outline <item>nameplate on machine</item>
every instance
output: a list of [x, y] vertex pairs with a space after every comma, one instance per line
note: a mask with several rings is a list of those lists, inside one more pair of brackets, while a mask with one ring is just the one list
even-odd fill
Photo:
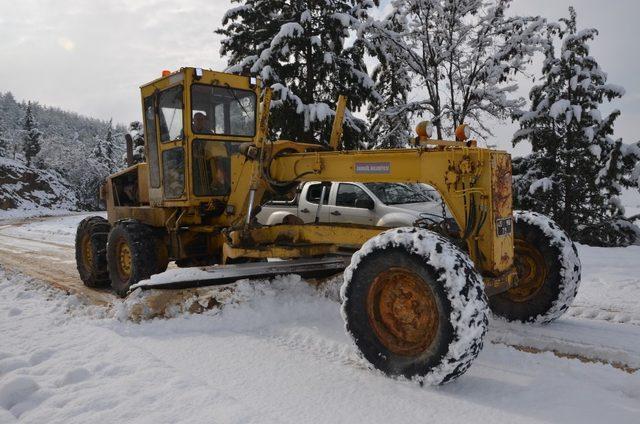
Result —
[[512, 233], [512, 218], [506, 218], [502, 219], [496, 219], [496, 226], [497, 236], [500, 237], [506, 236]]
[[359, 162], [355, 164], [355, 174], [390, 174], [390, 162]]

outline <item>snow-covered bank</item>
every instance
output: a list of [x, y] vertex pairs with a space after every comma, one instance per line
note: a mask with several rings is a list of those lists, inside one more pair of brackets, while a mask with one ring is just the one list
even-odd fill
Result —
[[3, 341], [0, 351], [0, 422], [12, 422], [18, 416], [21, 422], [241, 422], [246, 423], [381, 422], [458, 422], [470, 419], [475, 422], [599, 422], [636, 423], [640, 414], [640, 377], [636, 374], [628, 374], [608, 366], [558, 358], [549, 353], [531, 354], [488, 343], [468, 373], [451, 385], [433, 388], [390, 379], [369, 370], [356, 355], [346, 335], [337, 305], [294, 277], [243, 285], [238, 295], [241, 300], [221, 310], [135, 324], [104, 317], [100, 308], [83, 306], [78, 301], [21, 276], [0, 270], [0, 331]]
[[[2, 234], [31, 240], [52, 242], [74, 246], [77, 226], [80, 221], [86, 217], [91, 216], [101, 216], [106, 218], [106, 212], [79, 212], [70, 214], [69, 210], [60, 213], [40, 219], [36, 218], [25, 221], [28, 217], [20, 216], [19, 219], [3, 219], [0, 214], [0, 227]], [[19, 225], [15, 225], [15, 221], [20, 221]]]
[[71, 211], [78, 210], [78, 200], [68, 183], [61, 175], [55, 172], [28, 167], [21, 162], [4, 157], [0, 157], [0, 211], [0, 219], [19, 218], [48, 215], [67, 214]]

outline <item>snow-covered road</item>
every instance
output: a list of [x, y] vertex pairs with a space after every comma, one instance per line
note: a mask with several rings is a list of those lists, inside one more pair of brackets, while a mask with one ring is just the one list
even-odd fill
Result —
[[[20, 273], [0, 269], [0, 423], [19, 421], [30, 422], [239, 422], [271, 423], [356, 422], [391, 423], [414, 422], [597, 422], [640, 423], [640, 372], [628, 373], [607, 365], [557, 357], [552, 352], [528, 353], [495, 342], [546, 350], [576, 349], [576, 355], [599, 349], [598, 355], [629, 363], [640, 362], [640, 248], [598, 249], [579, 247], [584, 266], [584, 280], [575, 305], [566, 317], [547, 327], [518, 327], [493, 321], [483, 352], [464, 376], [452, 384], [435, 388], [390, 379], [369, 370], [356, 356], [344, 332], [337, 305], [294, 276], [267, 282], [240, 282], [232, 300], [221, 310], [137, 324], [112, 318], [103, 307], [91, 306]], [[55, 243], [71, 247], [77, 217], [37, 221], [23, 226], [0, 227], [0, 264], [17, 250], [28, 263], [55, 254], [36, 244]], [[64, 249], [58, 267], [71, 274], [65, 261], [73, 257], [73, 249]]]

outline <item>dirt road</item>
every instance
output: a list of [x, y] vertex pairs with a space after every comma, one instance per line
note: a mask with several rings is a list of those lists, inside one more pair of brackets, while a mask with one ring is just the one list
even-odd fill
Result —
[[38, 233], [25, 228], [27, 225], [31, 226], [39, 222], [46, 223], [55, 220], [66, 221], [68, 217], [63, 218], [38, 218], [27, 221], [18, 221], [11, 224], [0, 225], [0, 264], [37, 279], [45, 281], [63, 290], [83, 297], [98, 305], [108, 305], [115, 299], [114, 295], [107, 291], [100, 291], [87, 289], [80, 280], [75, 264], [75, 251], [73, 243], [69, 241], [69, 237], [56, 238], [54, 234], [50, 234], [45, 231]]

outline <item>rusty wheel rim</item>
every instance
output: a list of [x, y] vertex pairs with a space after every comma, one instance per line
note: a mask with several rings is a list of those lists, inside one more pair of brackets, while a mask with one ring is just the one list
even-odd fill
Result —
[[131, 272], [132, 264], [131, 251], [129, 246], [125, 240], [121, 240], [118, 244], [117, 248], [118, 268], [118, 273], [121, 279], [125, 281], [129, 279]]
[[82, 253], [82, 258], [86, 269], [88, 270], [92, 269], [93, 263], [93, 253], [90, 236], [87, 234], [83, 236], [81, 245]]
[[543, 286], [548, 273], [547, 265], [541, 252], [533, 245], [525, 240], [514, 239], [514, 261], [517, 271], [519, 281], [518, 286], [511, 289], [506, 292], [506, 296], [512, 301], [521, 303], [529, 300], [535, 296]]
[[367, 310], [370, 324], [379, 341], [390, 351], [396, 354], [408, 356], [413, 356], [421, 353], [428, 349], [435, 339], [439, 325], [439, 318], [436, 300], [433, 291], [419, 275], [412, 271], [402, 268], [391, 268], [377, 275], [369, 290], [367, 300]]

